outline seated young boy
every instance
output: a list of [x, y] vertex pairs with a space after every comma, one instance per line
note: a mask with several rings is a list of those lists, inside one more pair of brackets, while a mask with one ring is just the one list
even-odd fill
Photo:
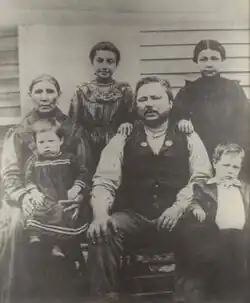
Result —
[[87, 197], [89, 187], [88, 182], [89, 179], [87, 170], [77, 160], [75, 156], [64, 152], [62, 147], [64, 139], [64, 134], [57, 122], [51, 119], [38, 121], [34, 126], [34, 136], [38, 154], [29, 160], [25, 173], [26, 181], [26, 189], [30, 192], [34, 205], [38, 205], [26, 219], [26, 224], [29, 235], [30, 243], [38, 242], [45, 236], [51, 238], [52, 248], [52, 254], [56, 256], [64, 256], [60, 246], [61, 240], [77, 236], [86, 231], [87, 227], [86, 222], [79, 222], [78, 218], [79, 208], [83, 205]]
[[247, 237], [249, 193], [249, 188], [238, 179], [239, 174], [242, 167], [242, 161], [244, 157], [244, 151], [238, 144], [221, 144], [216, 147], [213, 157], [213, 164], [215, 176], [209, 180], [204, 184], [196, 184], [194, 187], [194, 195], [190, 210], [197, 220], [194, 222], [191, 237], [194, 239], [189, 242], [189, 246], [195, 243], [189, 251], [192, 261], [194, 265], [193, 270], [197, 276], [196, 277], [203, 292], [212, 292], [230, 301], [237, 296], [237, 300], [244, 295], [245, 287], [246, 269]]

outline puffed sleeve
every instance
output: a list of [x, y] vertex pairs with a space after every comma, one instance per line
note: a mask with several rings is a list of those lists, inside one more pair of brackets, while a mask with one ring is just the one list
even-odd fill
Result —
[[[87, 139], [80, 125], [79, 127], [74, 121], [73, 122], [71, 117], [69, 117], [62, 123], [62, 127], [67, 135], [67, 136], [64, 140], [64, 146], [63, 144], [64, 152], [66, 152], [75, 155], [78, 159], [79, 166], [80, 165], [82, 165], [87, 168], [90, 173], [92, 172], [93, 168], [93, 163], [89, 144]], [[74, 107], [72, 107], [72, 111]]]
[[35, 164], [35, 157], [33, 156], [29, 158], [25, 166], [25, 179], [26, 189], [28, 190], [37, 189], [37, 185], [36, 187], [35, 182], [34, 170]]
[[91, 176], [86, 166], [81, 162], [79, 162], [79, 158], [73, 155], [71, 155], [71, 162], [72, 168], [75, 174], [75, 179], [74, 184], [80, 186], [83, 192], [88, 194], [91, 187]]
[[82, 101], [81, 101], [83, 96], [80, 88], [78, 87], [75, 92], [71, 100], [68, 115], [74, 125], [75, 128], [80, 125], [81, 118], [80, 118], [82, 110]]
[[191, 114], [189, 104], [189, 94], [190, 86], [192, 82], [190, 81], [186, 81], [185, 86], [179, 90], [179, 91], [176, 95], [173, 102], [173, 107], [172, 112], [171, 114], [175, 121], [178, 121], [182, 119], [188, 120], [191, 118]]
[[20, 160], [19, 156], [21, 151], [21, 142], [20, 138], [17, 133], [14, 129], [10, 129], [7, 133], [4, 140], [2, 155], [1, 164], [1, 176], [4, 193], [10, 200], [16, 204], [21, 206], [21, 200], [26, 193], [26, 189], [23, 182], [22, 174], [20, 166]]
[[249, 135], [250, 131], [250, 104], [243, 90], [238, 81], [231, 81], [231, 85], [229, 87], [230, 91], [231, 89], [230, 95], [233, 102], [234, 113], [234, 121], [235, 139], [236, 143], [238, 141], [241, 146], [248, 149], [250, 148], [250, 139]]
[[116, 192], [119, 187], [121, 183], [122, 168], [123, 158], [123, 152], [126, 141], [126, 138], [119, 134], [116, 134], [111, 140], [102, 152], [100, 160], [95, 174], [93, 178], [93, 186], [91, 196], [91, 203], [93, 211], [94, 216], [105, 213], [109, 212], [112, 206], [115, 199]]
[[189, 152], [189, 164], [190, 178], [188, 184], [178, 193], [175, 204], [173, 205], [177, 206], [184, 211], [190, 204], [193, 198], [193, 184], [201, 182], [205, 182], [207, 180], [212, 177], [212, 167], [206, 150], [200, 138], [197, 133], [193, 132], [193, 133], [187, 136], [187, 145]]
[[118, 123], [119, 125], [126, 122], [133, 123], [135, 119], [135, 115], [134, 100], [133, 92], [131, 86], [127, 83], [120, 83], [120, 89], [123, 95], [123, 101], [121, 107], [120, 114], [118, 119], [119, 119]]

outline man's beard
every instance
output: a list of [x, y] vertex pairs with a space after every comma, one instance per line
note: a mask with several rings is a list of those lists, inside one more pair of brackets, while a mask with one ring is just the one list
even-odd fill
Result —
[[152, 128], [156, 128], [159, 127], [159, 126], [167, 121], [169, 117], [169, 113], [171, 112], [167, 111], [169, 112], [166, 112], [160, 115], [159, 116], [157, 119], [152, 120], [148, 120], [144, 117], [141, 117], [141, 119], [145, 125], [146, 125]]

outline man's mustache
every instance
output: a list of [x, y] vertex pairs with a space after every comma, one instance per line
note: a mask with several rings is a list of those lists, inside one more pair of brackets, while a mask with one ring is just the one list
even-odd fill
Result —
[[151, 114], [153, 113], [158, 114], [158, 111], [155, 110], [151, 108], [147, 108], [149, 109], [145, 108], [147, 109], [145, 110], [144, 115]]

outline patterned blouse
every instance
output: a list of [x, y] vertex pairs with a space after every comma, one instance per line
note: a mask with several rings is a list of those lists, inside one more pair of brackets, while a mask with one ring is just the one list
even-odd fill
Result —
[[84, 83], [78, 86], [70, 105], [69, 115], [75, 126], [76, 131], [81, 127], [86, 136], [89, 141], [95, 166], [98, 163], [101, 151], [115, 134], [120, 125], [125, 122], [132, 122], [133, 95], [131, 87], [128, 83], [120, 82], [113, 80], [109, 83], [105, 84], [93, 80], [90, 82]]

